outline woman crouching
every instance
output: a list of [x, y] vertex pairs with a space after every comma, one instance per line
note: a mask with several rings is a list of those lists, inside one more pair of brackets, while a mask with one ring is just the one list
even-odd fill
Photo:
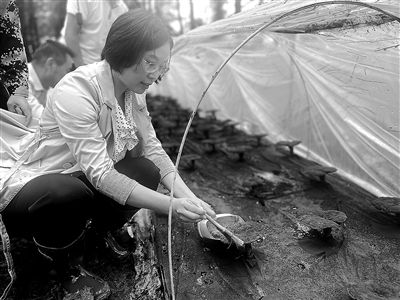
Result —
[[[10, 235], [26, 235], [28, 227], [40, 252], [55, 264], [62, 284], [67, 293], [74, 293], [85, 287], [90, 287], [96, 299], [105, 299], [111, 292], [106, 282], [84, 270], [73, 257], [82, 241], [89, 220], [101, 235], [115, 248], [113, 233], [118, 229], [140, 208], [146, 208], [162, 213], [168, 213], [170, 197], [156, 191], [160, 181], [166, 188], [171, 188], [174, 175], [174, 166], [157, 138], [148, 113], [145, 98], [145, 90], [167, 72], [173, 43], [165, 25], [155, 16], [144, 10], [134, 10], [120, 16], [111, 27], [102, 54], [103, 61], [81, 67], [65, 76], [57, 85], [48, 101], [40, 121], [40, 128], [30, 146], [2, 181], [0, 209], [4, 223]], [[209, 205], [195, 196], [177, 174], [172, 202], [173, 215], [185, 221], [199, 222], [205, 213], [216, 215]]]

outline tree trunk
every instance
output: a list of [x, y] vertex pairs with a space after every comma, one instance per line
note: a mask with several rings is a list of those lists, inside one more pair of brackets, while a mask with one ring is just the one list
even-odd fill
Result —
[[180, 6], [180, 0], [176, 0], [177, 13], [180, 30], [179, 28], [179, 34], [183, 34], [184, 30], [182, 18]]
[[235, 0], [235, 13], [237, 13], [241, 12], [241, 0]]
[[163, 1], [155, 0], [153, 0], [153, 13], [154, 11], [156, 15], [158, 15], [162, 20], [164, 16], [163, 15], [163, 5], [165, 5]]
[[153, 5], [153, 1], [151, 0], [144, 0], [145, 9], [150, 11], [154, 12]]
[[196, 26], [194, 16], [194, 11], [193, 0], [189, 0], [190, 8], [190, 29], [194, 29]]
[[224, 4], [225, 4], [225, 0], [210, 0], [210, 4], [212, 13], [212, 19], [211, 17], [212, 22], [222, 19], [225, 17], [225, 12], [223, 8]]
[[17, 0], [16, 4], [19, 10], [20, 17], [21, 31], [27, 59], [29, 61], [31, 60], [31, 56], [40, 44], [40, 37], [39, 37], [37, 25], [35, 13], [36, 12], [35, 5], [34, 1], [29, 1]]

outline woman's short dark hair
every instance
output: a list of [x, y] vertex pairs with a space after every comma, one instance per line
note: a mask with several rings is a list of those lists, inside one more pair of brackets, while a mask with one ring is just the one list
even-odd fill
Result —
[[126, 12], [117, 18], [112, 25], [107, 36], [105, 44], [100, 58], [105, 59], [110, 64], [111, 68], [119, 72], [140, 62], [145, 52], [150, 50], [157, 49], [169, 41], [172, 49], [173, 43], [167, 27], [159, 18], [150, 12], [143, 9], [137, 9]]

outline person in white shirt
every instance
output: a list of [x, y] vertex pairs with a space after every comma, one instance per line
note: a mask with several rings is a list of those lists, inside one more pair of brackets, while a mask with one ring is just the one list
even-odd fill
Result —
[[54, 41], [48, 40], [35, 51], [32, 56], [32, 61], [28, 63], [29, 85], [29, 91], [28, 102], [32, 110], [32, 119], [29, 125], [30, 128], [36, 127], [38, 123], [43, 110], [46, 105], [48, 91], [56, 85], [60, 81], [63, 76], [73, 69], [73, 60], [74, 52], [66, 46], [60, 43]]
[[66, 45], [72, 49], [75, 54], [74, 61], [75, 66], [78, 67], [82, 65], [100, 61], [101, 52], [105, 43], [105, 39], [112, 24], [118, 16], [128, 11], [128, 8], [122, 0], [67, 0], [67, 13], [64, 26], [61, 33]]

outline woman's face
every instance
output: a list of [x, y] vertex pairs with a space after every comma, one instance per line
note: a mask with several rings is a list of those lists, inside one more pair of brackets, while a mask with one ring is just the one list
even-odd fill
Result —
[[130, 67], [123, 69], [120, 74], [120, 79], [127, 89], [131, 89], [134, 93], [140, 94], [144, 93], [146, 89], [157, 80], [157, 78], [165, 73], [169, 66], [170, 54], [170, 43], [168, 42], [162, 46], [156, 49], [145, 52], [143, 57], [139, 63]]

